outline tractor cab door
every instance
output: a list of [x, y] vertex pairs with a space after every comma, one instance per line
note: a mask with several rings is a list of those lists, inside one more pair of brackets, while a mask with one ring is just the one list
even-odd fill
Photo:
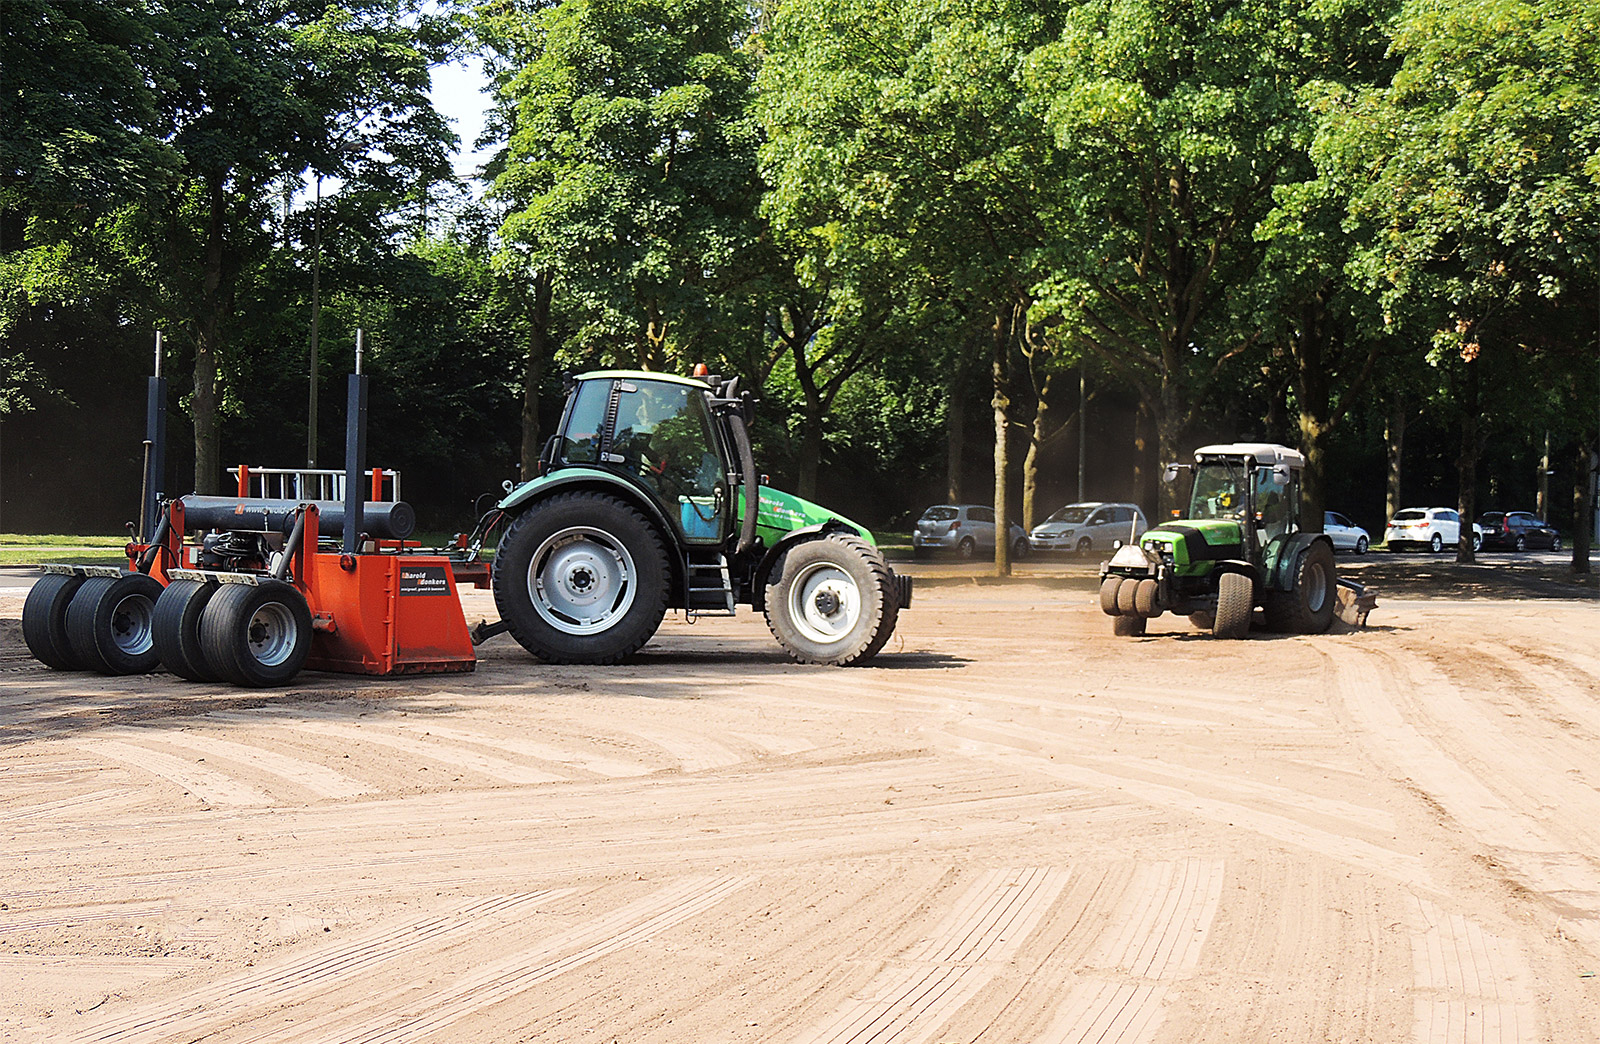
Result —
[[1300, 528], [1297, 523], [1299, 490], [1296, 474], [1286, 469], [1280, 475], [1272, 466], [1256, 468], [1254, 476], [1253, 500], [1255, 507], [1258, 539], [1262, 547], [1289, 536]]
[[677, 520], [687, 543], [720, 544], [727, 532], [726, 515], [729, 509], [726, 463], [713, 434], [704, 390], [675, 382], [632, 379], [616, 381], [613, 426], [604, 458], [606, 463], [634, 478], [655, 495], [667, 517]]

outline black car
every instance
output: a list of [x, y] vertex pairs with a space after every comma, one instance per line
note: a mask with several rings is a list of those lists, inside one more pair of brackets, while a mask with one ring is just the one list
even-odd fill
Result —
[[1488, 512], [1479, 516], [1478, 523], [1483, 529], [1483, 547], [1488, 548], [1495, 547], [1521, 551], [1530, 548], [1547, 548], [1551, 550], [1561, 550], [1561, 540], [1558, 532], [1529, 512]]

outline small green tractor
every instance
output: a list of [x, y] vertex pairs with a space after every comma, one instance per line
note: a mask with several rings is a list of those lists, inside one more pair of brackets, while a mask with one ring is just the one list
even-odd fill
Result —
[[1186, 470], [1194, 477], [1187, 519], [1168, 522], [1146, 531], [1137, 544], [1123, 545], [1101, 568], [1100, 604], [1118, 635], [1143, 635], [1148, 620], [1167, 612], [1188, 616], [1194, 626], [1225, 638], [1245, 637], [1258, 606], [1268, 629], [1299, 633], [1320, 633], [1328, 630], [1336, 611], [1338, 585], [1332, 543], [1322, 532], [1305, 532], [1300, 487], [1305, 458], [1297, 451], [1275, 444], [1244, 443], [1206, 446], [1195, 451], [1193, 465], [1169, 464], [1165, 475], [1170, 483]]
[[800, 662], [845, 665], [866, 662], [884, 646], [911, 600], [911, 581], [889, 569], [866, 528], [807, 501], [761, 485], [748, 431], [753, 399], [738, 389], [738, 380], [632, 371], [596, 371], [571, 379], [559, 431], [544, 444], [536, 478], [511, 488], [497, 506], [496, 523], [506, 523], [491, 567], [492, 588], [502, 623], [479, 634], [507, 630], [529, 651], [546, 662], [606, 664], [622, 660], [650, 640], [670, 607], [691, 614], [732, 615], [739, 604], [764, 612], [770, 630], [789, 655]]

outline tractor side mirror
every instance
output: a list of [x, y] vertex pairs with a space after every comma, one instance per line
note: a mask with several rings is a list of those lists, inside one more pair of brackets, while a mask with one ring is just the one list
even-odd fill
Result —
[[1273, 477], [1280, 483], [1287, 484], [1291, 476], [1291, 470], [1288, 465], [1281, 463], [1274, 465], [1272, 471]]
[[1165, 466], [1163, 474], [1164, 481], [1171, 483], [1177, 481], [1181, 473], [1192, 469], [1188, 465], [1177, 463], [1170, 463]]

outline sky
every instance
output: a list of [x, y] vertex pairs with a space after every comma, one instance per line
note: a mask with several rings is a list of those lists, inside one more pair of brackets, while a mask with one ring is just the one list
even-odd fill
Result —
[[462, 141], [453, 162], [457, 175], [471, 176], [494, 151], [473, 152], [473, 144], [485, 126], [484, 114], [489, 106], [488, 85], [482, 73], [480, 61], [473, 56], [465, 60], [433, 66], [431, 98], [437, 110], [450, 120], [452, 128]]

